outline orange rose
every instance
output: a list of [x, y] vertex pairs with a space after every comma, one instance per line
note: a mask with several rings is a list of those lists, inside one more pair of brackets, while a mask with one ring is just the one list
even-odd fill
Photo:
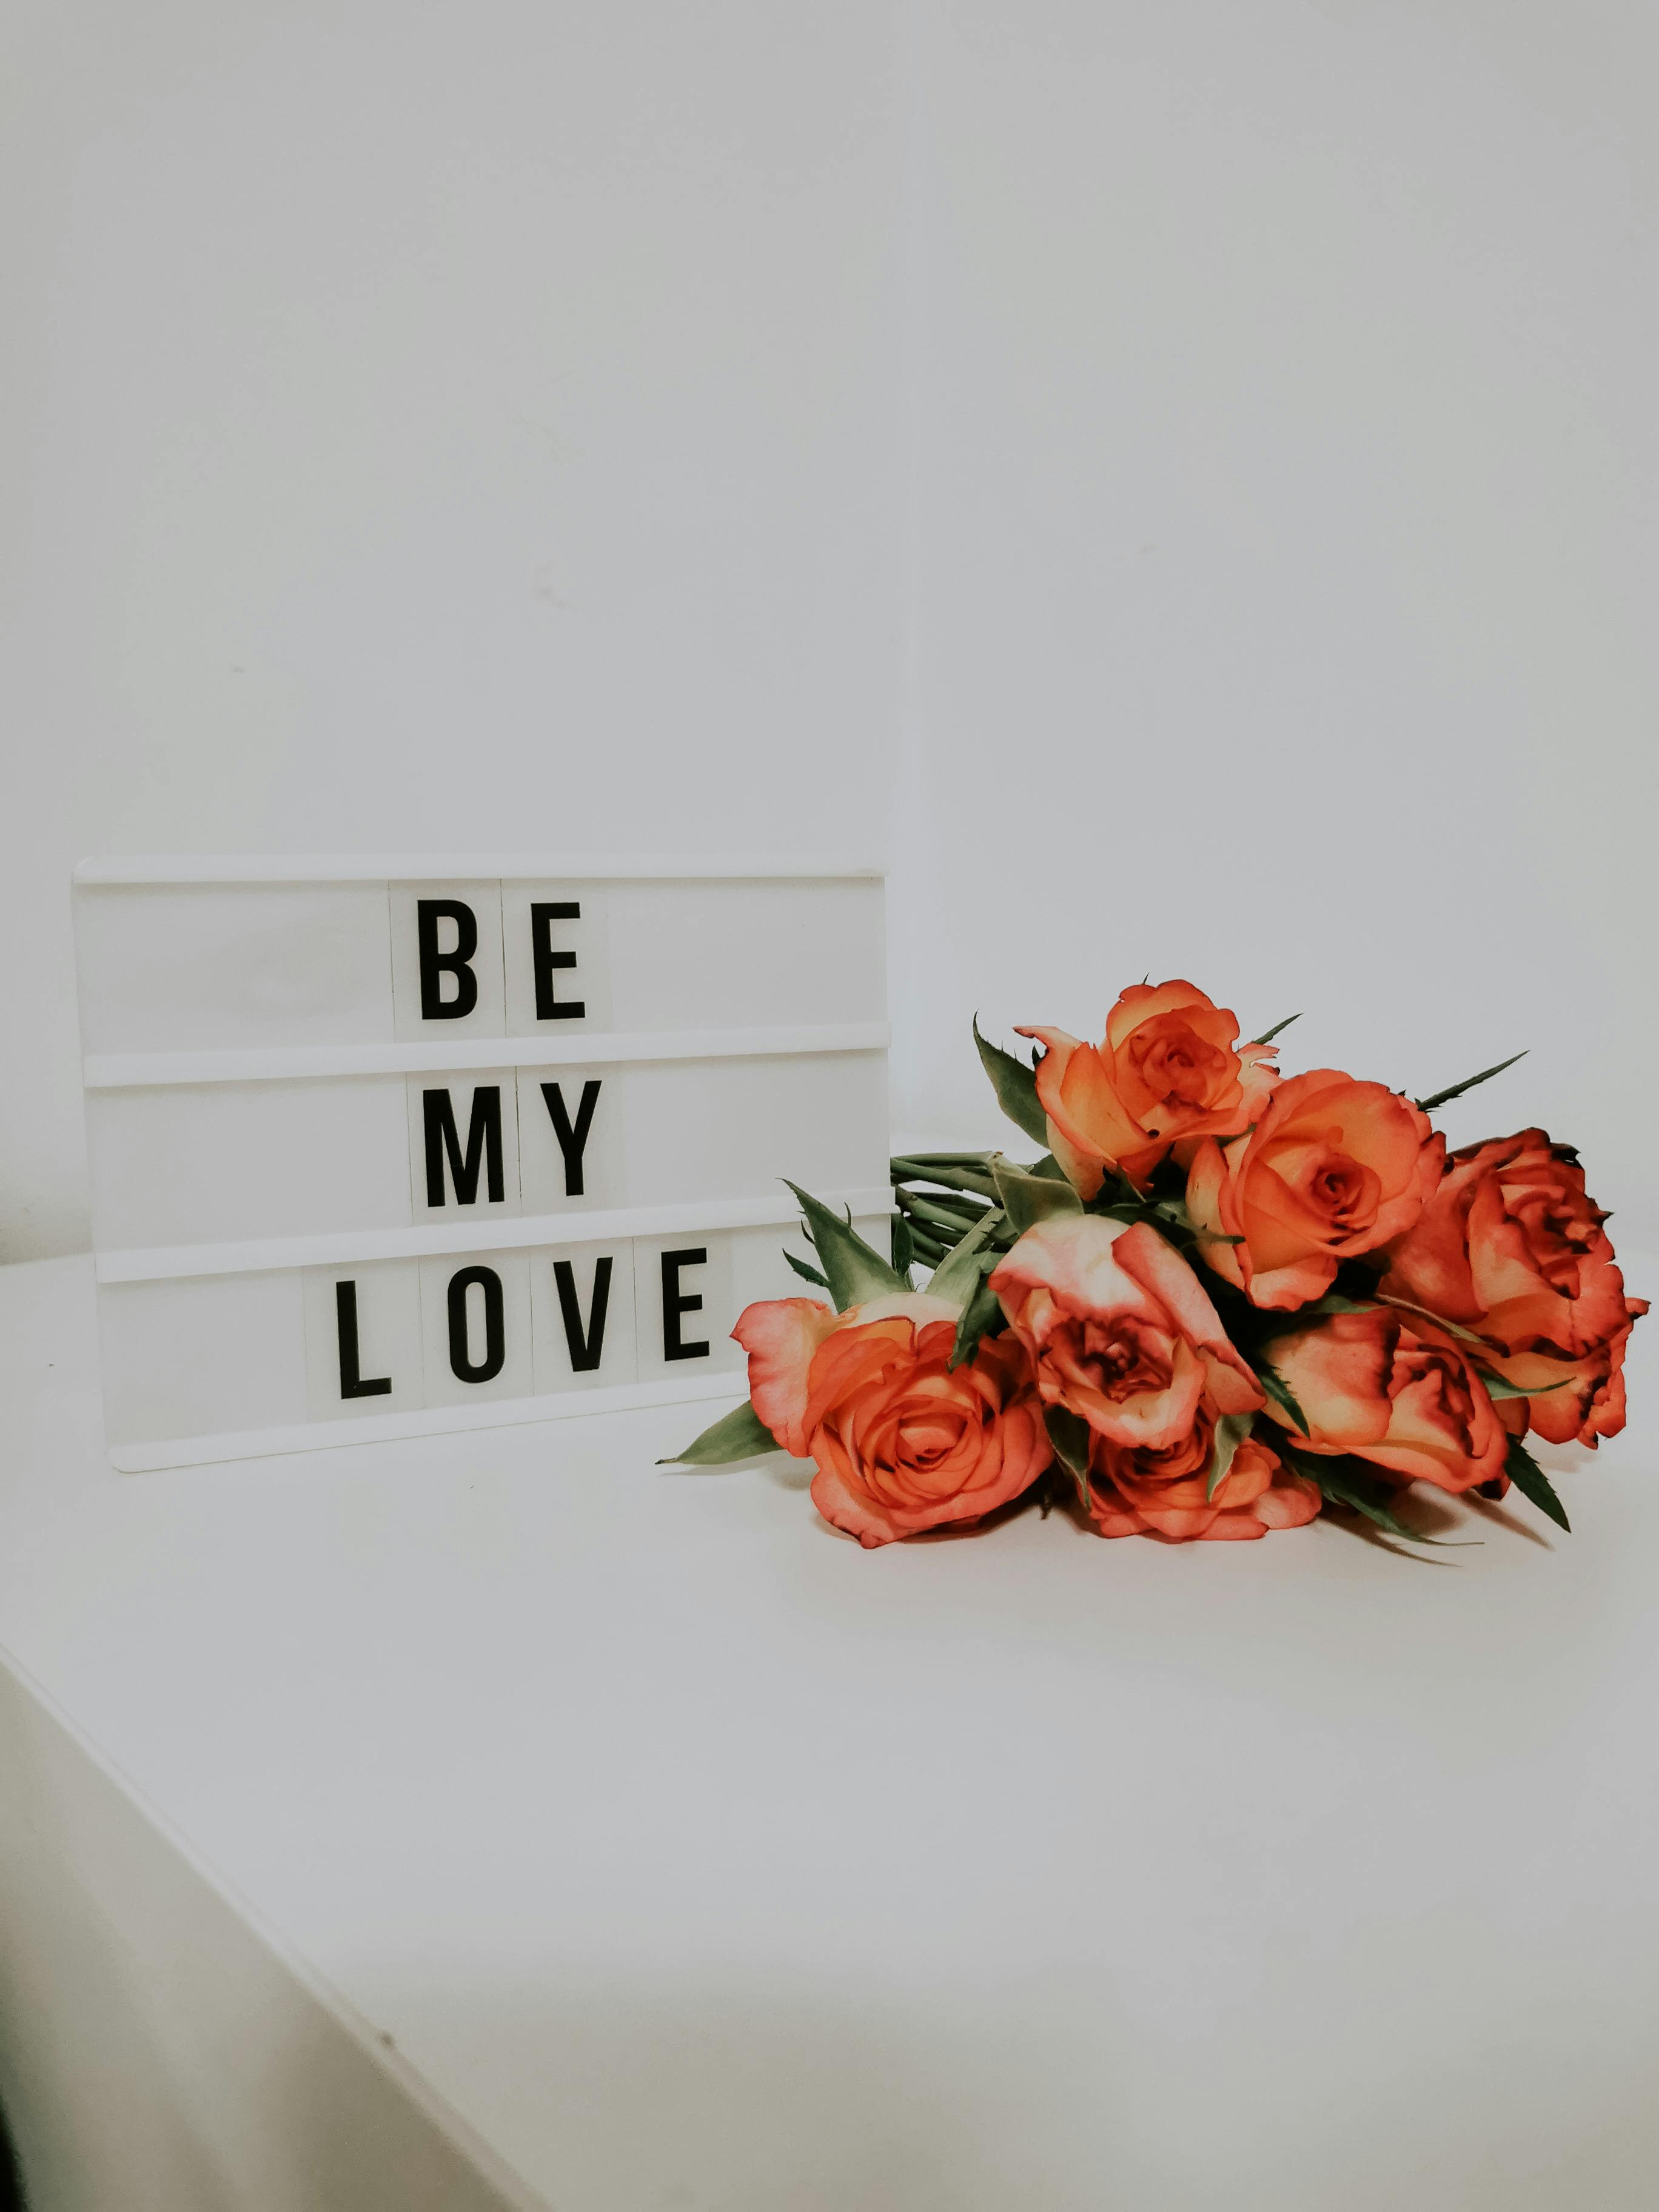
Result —
[[1174, 980], [1157, 987], [1133, 986], [1124, 991], [1109, 1017], [1104, 1042], [1096, 1048], [1055, 1028], [1026, 1027], [1017, 1033], [1040, 1041], [1045, 1050], [1036, 1069], [1036, 1086], [1054, 1158], [1083, 1197], [1095, 1196], [1110, 1164], [1141, 1185], [1176, 1141], [1243, 1131], [1261, 1109], [1275, 1079], [1272, 1045], [1237, 1045], [1237, 1019], [1188, 982]]
[[1215, 1237], [1242, 1237], [1242, 1243], [1207, 1243], [1203, 1249], [1207, 1265], [1263, 1308], [1285, 1310], [1316, 1299], [1330, 1286], [1341, 1261], [1377, 1248], [1413, 1227], [1441, 1177], [1445, 1144], [1415, 1104], [1379, 1084], [1356, 1080], [1337, 1071], [1320, 1069], [1280, 1083], [1254, 1130], [1224, 1146], [1207, 1139], [1198, 1149], [1189, 1170], [1186, 1203], [1194, 1224]]
[[1503, 1476], [1509, 1437], [1479, 1376], [1455, 1345], [1428, 1340], [1393, 1311], [1376, 1309], [1335, 1316], [1272, 1340], [1266, 1353], [1310, 1425], [1304, 1439], [1276, 1403], [1267, 1409], [1310, 1452], [1328, 1455], [1353, 1454], [1394, 1473], [1457, 1493]]
[[1607, 1216], [1587, 1198], [1583, 1173], [1571, 1149], [1553, 1145], [1541, 1130], [1530, 1129], [1455, 1152], [1418, 1222], [1391, 1247], [1382, 1289], [1491, 1338], [1509, 1352], [1545, 1344], [1574, 1355], [1601, 1346], [1627, 1323], [1624, 1284], [1602, 1224]]
[[1028, 1230], [988, 1278], [1014, 1334], [1027, 1349], [1043, 1404], [1063, 1406], [1085, 1420], [1097, 1435], [1127, 1449], [1164, 1450], [1190, 1437], [1205, 1396], [1222, 1413], [1252, 1412], [1264, 1403], [1261, 1387], [1226, 1336], [1216, 1310], [1188, 1263], [1146, 1222], [1126, 1227], [1102, 1216], [1080, 1214], [1043, 1220]]
[[1170, 1540], [1259, 1539], [1270, 1529], [1302, 1526], [1317, 1517], [1323, 1500], [1316, 1485], [1284, 1469], [1273, 1451], [1253, 1436], [1242, 1441], [1212, 1499], [1206, 1497], [1213, 1442], [1214, 1409], [1206, 1404], [1186, 1441], [1164, 1451], [1127, 1450], [1097, 1438], [1091, 1455], [1090, 1513], [1103, 1536], [1154, 1534]]
[[973, 1362], [949, 1371], [960, 1309], [925, 1295], [897, 1293], [837, 1313], [817, 1301], [792, 1298], [750, 1305], [732, 1333], [748, 1353], [751, 1401], [757, 1415], [787, 1451], [817, 1462], [811, 1495], [824, 1517], [871, 1548], [948, 1522], [970, 1522], [1019, 1495], [1048, 1464], [1052, 1454], [1024, 1351], [1008, 1336], [982, 1339]]
[[1632, 1322], [1648, 1310], [1646, 1301], [1629, 1299], [1604, 1227], [1606, 1214], [1586, 1196], [1583, 1174], [1570, 1148], [1553, 1145], [1541, 1130], [1530, 1129], [1457, 1152], [1418, 1223], [1391, 1248], [1382, 1290], [1475, 1331], [1494, 1346], [1493, 1365], [1513, 1385], [1535, 1388], [1534, 1397], [1503, 1401], [1504, 1423], [1520, 1435], [1531, 1429], [1551, 1442], [1595, 1443], [1624, 1425], [1623, 1358]]

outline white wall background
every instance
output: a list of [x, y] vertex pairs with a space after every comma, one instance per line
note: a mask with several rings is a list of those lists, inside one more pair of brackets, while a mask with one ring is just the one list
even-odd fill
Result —
[[667, 850], [890, 848], [897, 1117], [916, 1133], [989, 1135], [966, 1024], [1042, 1018], [1092, 1030], [1123, 981], [1184, 972], [1260, 1024], [1304, 1006], [1286, 1065], [1335, 1062], [1423, 1090], [1530, 1044], [1534, 1058], [1448, 1119], [1459, 1138], [1537, 1117], [1579, 1141], [1627, 1243], [1659, 1243], [1653, 1007], [1656, 220], [1659, 18], [1638, 0], [918, 0], [473, 1], [46, 0], [9, 15], [0, 173], [6, 264], [3, 533], [5, 688], [0, 883], [8, 1036], [0, 1100], [0, 1253], [18, 1258], [85, 1240], [66, 876], [83, 852], [616, 845]]
[[925, 1130], [961, 1129], [970, 1011], [1095, 1032], [1121, 982], [1188, 975], [1259, 1027], [1305, 1008], [1285, 1042], [1286, 1067], [1336, 1064], [1426, 1093], [1529, 1045], [1531, 1059], [1444, 1116], [1457, 1141], [1542, 1121], [1580, 1143], [1620, 1243], [1659, 1245], [1654, 1138], [1656, 624], [1659, 14], [1608, 0], [1123, 0], [929, 1], [919, 38], [914, 407], [917, 726], [897, 816], [900, 1066], [908, 1116]]
[[883, 0], [777, 7], [769, 0], [27, 0], [9, 13], [0, 185], [6, 245], [4, 787], [0, 793], [0, 924], [9, 1013], [0, 1126], [0, 1250], [16, 1258], [86, 1241], [67, 877], [89, 851], [880, 848], [880, 763], [895, 739], [901, 630], [894, 318], [898, 182], [890, 15]]

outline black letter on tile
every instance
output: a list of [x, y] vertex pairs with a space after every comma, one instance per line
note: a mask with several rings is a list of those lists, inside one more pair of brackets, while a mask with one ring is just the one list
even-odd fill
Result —
[[[483, 1383], [501, 1373], [506, 1357], [502, 1284], [498, 1274], [486, 1266], [476, 1265], [461, 1269], [452, 1278], [447, 1289], [447, 1318], [450, 1365], [457, 1378], [471, 1383]], [[475, 1364], [471, 1358], [466, 1300], [468, 1290], [476, 1284], [483, 1289], [485, 1346], [483, 1360]]]
[[703, 1304], [702, 1294], [685, 1294], [679, 1286], [679, 1273], [681, 1267], [707, 1264], [707, 1248], [690, 1248], [663, 1252], [660, 1258], [662, 1287], [664, 1355], [668, 1361], [708, 1357], [711, 1346], [707, 1340], [682, 1340], [679, 1321], [684, 1314], [702, 1310]]
[[601, 1079], [590, 1079], [585, 1081], [573, 1127], [565, 1105], [558, 1082], [543, 1083], [540, 1087], [564, 1161], [566, 1195], [584, 1195], [583, 1156], [601, 1087]]
[[465, 1150], [463, 1154], [448, 1089], [423, 1091], [422, 1099], [427, 1203], [434, 1208], [447, 1204], [444, 1164], [447, 1154], [459, 1206], [477, 1203], [481, 1170], [487, 1164], [488, 1202], [501, 1203], [504, 1194], [501, 1086], [480, 1085], [474, 1091]]
[[578, 963], [576, 951], [568, 949], [555, 950], [550, 945], [549, 926], [554, 920], [580, 919], [580, 908], [579, 902], [532, 902], [530, 909], [536, 1013], [538, 1020], [585, 1018], [585, 1001], [578, 1000], [560, 1002], [555, 996], [555, 971], [574, 969]]
[[[478, 932], [475, 914], [469, 905], [457, 899], [418, 899], [416, 914], [422, 1018], [426, 1019], [458, 1019], [468, 1015], [477, 1003], [477, 979], [469, 963], [477, 949]], [[438, 923], [443, 918], [454, 921], [458, 939], [453, 950], [441, 952], [438, 944]], [[441, 977], [446, 972], [455, 977], [456, 996], [447, 1000], [441, 994]]]
[[341, 1397], [349, 1399], [391, 1394], [393, 1384], [389, 1377], [364, 1379], [362, 1375], [356, 1281], [343, 1280], [336, 1283], [337, 1325]]
[[554, 1273], [572, 1369], [577, 1372], [592, 1372], [600, 1365], [612, 1267], [612, 1259], [607, 1255], [596, 1261], [590, 1319], [584, 1329], [572, 1264], [566, 1260], [554, 1262]]

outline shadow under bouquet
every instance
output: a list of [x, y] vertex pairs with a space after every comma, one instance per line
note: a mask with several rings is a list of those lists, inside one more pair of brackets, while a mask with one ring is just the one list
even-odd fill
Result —
[[824, 1518], [870, 1547], [945, 1527], [966, 1528], [1021, 1498], [1067, 1502], [1101, 1535], [1237, 1540], [1308, 1524], [1326, 1508], [1385, 1539], [1436, 1541], [1407, 1516], [1413, 1484], [1496, 1501], [1513, 1486], [1565, 1530], [1568, 1519], [1527, 1437], [1593, 1446], [1625, 1425], [1623, 1353], [1645, 1301], [1630, 1298], [1576, 1153], [1535, 1127], [1449, 1152], [1429, 1114], [1513, 1064], [1509, 1060], [1421, 1101], [1330, 1068], [1281, 1078], [1274, 1041], [1289, 1022], [1240, 1043], [1237, 1018], [1188, 982], [1126, 988], [1096, 1046], [1051, 1028], [1030, 1028], [1030, 1064], [973, 1033], [1003, 1111], [1044, 1152], [1023, 1164], [996, 1152], [933, 1153], [895, 1158], [892, 1251], [883, 1256], [827, 1206], [796, 1189], [817, 1265], [790, 1264], [826, 1294], [751, 1304], [732, 1332], [748, 1355], [750, 1401], [707, 1430], [672, 1463], [716, 1466], [780, 1449], [816, 1463], [811, 1496]]

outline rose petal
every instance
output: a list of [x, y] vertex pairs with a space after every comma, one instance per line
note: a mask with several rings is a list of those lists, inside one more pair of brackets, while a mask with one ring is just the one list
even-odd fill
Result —
[[839, 1327], [842, 1317], [823, 1303], [802, 1297], [758, 1302], [746, 1308], [731, 1334], [749, 1356], [750, 1399], [757, 1415], [784, 1449], [798, 1457], [805, 1455], [806, 1445], [802, 1423], [807, 1405], [809, 1373], [814, 1355], [827, 1336]]

